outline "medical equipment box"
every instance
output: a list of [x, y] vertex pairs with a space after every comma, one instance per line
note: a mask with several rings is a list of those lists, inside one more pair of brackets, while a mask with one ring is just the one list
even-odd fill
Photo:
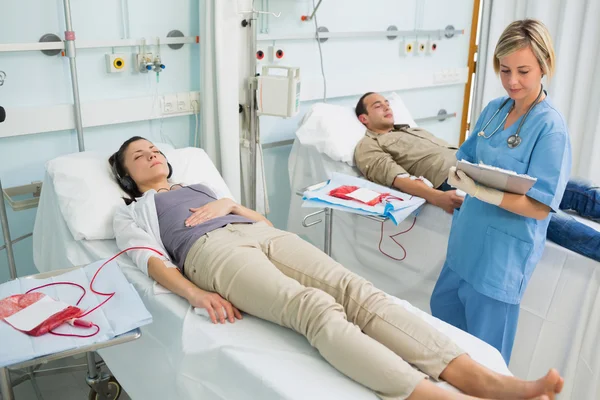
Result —
[[294, 116], [299, 112], [300, 92], [300, 73], [299, 68], [278, 66], [264, 66], [262, 69], [262, 75], [257, 78], [257, 97], [258, 115], [273, 116], [288, 118]]

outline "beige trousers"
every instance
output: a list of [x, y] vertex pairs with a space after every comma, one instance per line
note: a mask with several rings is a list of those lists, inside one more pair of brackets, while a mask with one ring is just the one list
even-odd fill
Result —
[[427, 323], [395, 303], [383, 292], [373, 287], [371, 283], [346, 269], [315, 247], [293, 234], [273, 228], [264, 223], [229, 225], [209, 233], [198, 240], [191, 248], [184, 263], [186, 277], [202, 289], [218, 293], [242, 311], [291, 329], [305, 336], [329, 363], [344, 374], [374, 391], [381, 399], [405, 399], [410, 395], [418, 383], [428, 375], [436, 379], [452, 360], [464, 352], [449, 339]]

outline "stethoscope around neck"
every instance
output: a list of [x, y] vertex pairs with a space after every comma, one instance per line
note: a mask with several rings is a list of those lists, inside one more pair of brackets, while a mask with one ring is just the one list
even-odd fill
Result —
[[[530, 106], [518, 126], [516, 132], [507, 139], [507, 144], [509, 148], [513, 149], [517, 147], [522, 143], [522, 139], [519, 135], [521, 128], [529, 114], [538, 102], [543, 92], [543, 84], [538, 95], [534, 101]], [[478, 134], [478, 136], [488, 139], [492, 137], [504, 124], [510, 113], [512, 107], [502, 121], [490, 135], [486, 136], [484, 131], [490, 124], [498, 114], [511, 99], [510, 97], [504, 101], [488, 121], [482, 129]]]

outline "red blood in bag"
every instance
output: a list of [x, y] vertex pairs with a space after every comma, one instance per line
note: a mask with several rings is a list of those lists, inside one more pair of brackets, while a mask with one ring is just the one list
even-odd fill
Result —
[[77, 307], [69, 306], [69, 307], [53, 315], [35, 328], [25, 333], [31, 336], [40, 336], [56, 328], [71, 319], [78, 317], [83, 311]]
[[347, 194], [351, 193], [359, 189], [357, 186], [354, 186], [344, 185], [330, 191], [329, 194], [331, 196], [347, 200], [355, 200], [351, 197], [347, 196]]
[[45, 294], [38, 292], [23, 295], [20, 294], [11, 296], [0, 301], [0, 320], [10, 316], [34, 303], [38, 301], [45, 296]]
[[21, 296], [18, 303], [21, 308], [25, 308], [33, 304], [41, 299], [45, 296], [45, 294], [40, 292], [33, 292], [31, 293], [25, 294]]
[[[21, 294], [11, 296], [0, 301], [0, 319], [5, 319], [38, 301], [46, 295], [39, 292], [32, 292], [32, 293], [21, 295]], [[65, 309], [53, 315], [32, 330], [23, 332], [31, 336], [40, 336], [52, 330], [69, 320], [77, 317], [82, 314], [83, 311], [77, 307], [70, 306]]]
[[19, 300], [22, 295], [16, 295], [0, 300], [0, 318], [3, 319], [10, 316], [14, 314], [22, 309], [19, 305]]
[[344, 185], [330, 191], [328, 195], [346, 200], [353, 200], [370, 206], [374, 206], [380, 203], [384, 199], [390, 197], [390, 193], [383, 193], [376, 197], [372, 200], [368, 202], [364, 202], [355, 198], [347, 196], [349, 194], [359, 189], [359, 187], [357, 186]]

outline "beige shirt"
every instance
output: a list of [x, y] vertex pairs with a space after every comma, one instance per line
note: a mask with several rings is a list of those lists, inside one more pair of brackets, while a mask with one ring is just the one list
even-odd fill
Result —
[[383, 134], [378, 134], [368, 130], [355, 149], [355, 161], [358, 168], [366, 178], [377, 183], [391, 187], [396, 177], [401, 174], [409, 174], [418, 177], [422, 176], [429, 180], [437, 189], [447, 178], [449, 168], [456, 164], [456, 155], [457, 147], [453, 146], [423, 129], [419, 128], [402, 128]]

